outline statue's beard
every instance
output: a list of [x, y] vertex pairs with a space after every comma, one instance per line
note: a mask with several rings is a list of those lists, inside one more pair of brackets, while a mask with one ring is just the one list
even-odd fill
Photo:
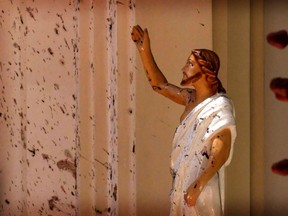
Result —
[[198, 72], [192, 76], [182, 80], [180, 84], [183, 86], [189, 84], [189, 83], [193, 83], [197, 81], [202, 76], [202, 72], [198, 71], [200, 72]]

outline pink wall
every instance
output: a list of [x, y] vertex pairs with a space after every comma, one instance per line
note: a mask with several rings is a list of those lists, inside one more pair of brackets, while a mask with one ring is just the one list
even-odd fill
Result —
[[[135, 138], [133, 126], [134, 112], [133, 97], [134, 93], [133, 68], [133, 55], [129, 35], [134, 17], [133, 13], [135, 6], [133, 1], [93, 1], [63, 0], [59, 1], [45, 0], [13, 0], [0, 2], [0, 90], [0, 129], [1, 133], [0, 170], [1, 187], [0, 192], [0, 215], [96, 215], [100, 213], [114, 215], [123, 209], [131, 215], [135, 211], [133, 181], [135, 181], [135, 165], [133, 161]], [[119, 200], [119, 196], [125, 195], [129, 200], [123, 208]], [[122, 48], [117, 42], [122, 36], [126, 42]], [[118, 156], [129, 159], [128, 168]], [[119, 129], [123, 121], [130, 130]], [[120, 120], [118, 116], [123, 107], [127, 107]], [[120, 97], [130, 98], [125, 102], [118, 102]], [[123, 59], [127, 62], [123, 66], [117, 62]], [[120, 171], [125, 177], [119, 180], [118, 175]], [[127, 78], [118, 79], [120, 72]], [[117, 22], [121, 23], [121, 28], [117, 28]], [[125, 144], [117, 145], [125, 139]], [[126, 184], [132, 185], [128, 190]], [[125, 18], [125, 22], [120, 20]]]
[[172, 104], [152, 91], [148, 85], [143, 68], [130, 37], [131, 28], [136, 22], [149, 29], [157, 61], [171, 82], [178, 84], [181, 77], [181, 69], [192, 48], [212, 48], [212, 0], [195, 0], [161, 1], [131, 0], [13, 0], [0, 1], [0, 171], [1, 186], [0, 191], [0, 215], [135, 215], [167, 215], [169, 211], [169, 194], [171, 187], [171, 178], [169, 170], [169, 158], [173, 133], [179, 122], [179, 117], [183, 108]]
[[1, 140], [1, 206], [3, 213], [19, 214], [26, 211], [28, 215], [45, 215], [52, 212], [56, 215], [76, 213], [76, 206], [77, 184], [76, 180], [77, 158], [76, 152], [79, 147], [78, 130], [79, 107], [78, 102], [78, 76], [77, 59], [78, 39], [77, 30], [78, 26], [76, 9], [80, 6], [73, 2], [67, 1], [56, 2], [52, 4], [47, 1], [24, 1], [1, 1], [1, 54], [0, 58], [1, 70], [1, 116], [0, 120]]

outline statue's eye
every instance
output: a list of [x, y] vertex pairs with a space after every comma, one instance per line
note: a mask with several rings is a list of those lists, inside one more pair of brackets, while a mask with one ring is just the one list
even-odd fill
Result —
[[194, 65], [192, 61], [188, 61], [188, 63], [191, 67], [192, 66]]

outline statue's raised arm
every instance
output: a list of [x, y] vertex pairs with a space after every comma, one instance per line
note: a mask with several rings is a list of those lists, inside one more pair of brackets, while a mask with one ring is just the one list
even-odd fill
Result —
[[132, 39], [135, 43], [140, 55], [148, 80], [150, 84], [154, 91], [161, 94], [166, 97], [179, 104], [186, 105], [191, 99], [191, 89], [181, 88], [169, 83], [166, 78], [157, 65], [153, 56], [151, 49], [149, 34], [147, 29], [143, 29], [138, 25], [133, 27], [131, 34]]

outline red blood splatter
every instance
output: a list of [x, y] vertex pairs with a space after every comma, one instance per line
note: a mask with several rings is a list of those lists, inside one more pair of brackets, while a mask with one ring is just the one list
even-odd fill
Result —
[[54, 210], [53, 209], [58, 207], [56, 205], [57, 201], [59, 201], [59, 198], [56, 196], [52, 196], [52, 197], [49, 201], [48, 199], [48, 203], [50, 210]]
[[61, 170], [65, 170], [72, 173], [73, 177], [76, 178], [76, 164], [70, 161], [66, 160], [61, 160], [57, 162], [57, 167]]
[[288, 159], [284, 159], [280, 161], [273, 164], [271, 168], [273, 173], [284, 176], [287, 176], [288, 174]]
[[271, 45], [280, 49], [284, 49], [287, 46], [288, 42], [288, 35], [286, 30], [279, 30], [281, 31], [273, 32], [269, 33], [267, 36], [267, 42]]
[[278, 100], [283, 101], [287, 101], [288, 103], [288, 78], [275, 78], [271, 80], [270, 86], [271, 90], [275, 93], [275, 96]]

